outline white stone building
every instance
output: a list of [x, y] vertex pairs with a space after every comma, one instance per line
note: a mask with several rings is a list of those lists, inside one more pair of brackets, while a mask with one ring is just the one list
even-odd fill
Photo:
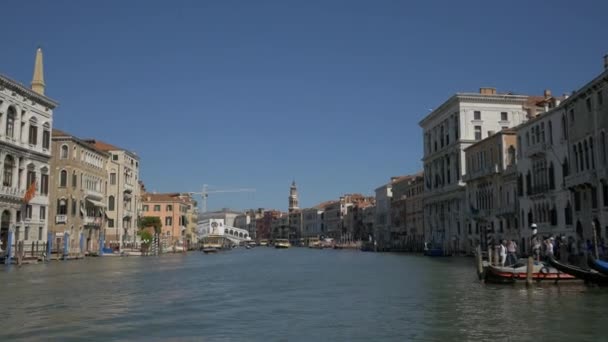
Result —
[[[573, 206], [570, 192], [567, 188], [565, 180], [569, 173], [569, 160], [567, 148], [567, 127], [563, 126], [564, 107], [557, 107], [539, 115], [517, 128], [517, 164], [518, 178], [517, 183], [519, 197], [518, 204], [520, 228], [520, 240], [519, 244], [522, 251], [529, 251], [529, 240], [532, 232], [530, 227], [533, 222], [537, 225], [538, 233], [542, 236], [555, 235], [573, 236], [574, 231], [573, 220]], [[553, 98], [553, 107], [559, 105], [559, 100]]]
[[[9, 238], [13, 246], [16, 241], [24, 241], [27, 246], [34, 242], [47, 242], [49, 191], [49, 181], [51, 149], [51, 132], [53, 120], [53, 111], [58, 103], [44, 95], [45, 86], [43, 74], [42, 49], [37, 49], [34, 72], [31, 89], [5, 76], [0, 75], [0, 163], [2, 170], [2, 184], [0, 188], [0, 254], [4, 254], [8, 248]], [[36, 185], [34, 196], [26, 207], [22, 202], [27, 189], [34, 181]]]
[[427, 115], [419, 124], [423, 130], [424, 148], [424, 155], [423, 159], [425, 183], [424, 210], [425, 236], [426, 241], [442, 245], [446, 253], [465, 252], [469, 248], [464, 228], [466, 215], [465, 184], [462, 179], [465, 170], [464, 149], [474, 143], [503, 129], [516, 126], [524, 122], [528, 115], [526, 109], [528, 97], [523, 95], [499, 94], [492, 88], [481, 88], [479, 93], [457, 93]]
[[607, 155], [608, 113], [608, 54], [604, 59], [604, 70], [597, 76], [574, 93], [562, 103], [564, 113], [562, 119], [565, 123], [568, 146], [569, 173], [565, 180], [566, 186], [571, 191], [574, 209], [574, 222], [577, 239], [584, 242], [593, 240], [592, 222], [595, 226], [598, 239], [608, 239], [608, 159]]

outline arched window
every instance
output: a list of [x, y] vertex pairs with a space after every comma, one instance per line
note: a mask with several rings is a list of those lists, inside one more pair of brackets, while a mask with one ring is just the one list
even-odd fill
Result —
[[529, 210], [528, 213], [528, 218], [527, 216], [528, 222], [528, 226], [531, 226], [532, 223], [534, 223], [533, 220], [533, 215], [531, 210]]
[[67, 159], [69, 154], [69, 150], [67, 145], [62, 145], [61, 148], [60, 155], [60, 159]]
[[9, 155], [8, 154], [5, 158], [4, 162], [3, 171], [3, 185], [8, 187], [12, 187], [14, 167], [15, 165], [13, 157]]
[[564, 209], [565, 222], [567, 225], [571, 225], [573, 221], [572, 220], [572, 207], [569, 201], [568, 202], [565, 208]]
[[589, 137], [589, 147], [590, 151], [591, 167], [593, 169], [595, 169], [595, 158], [593, 141], [593, 137]]
[[75, 188], [77, 187], [78, 180], [77, 175], [75, 170], [72, 175], [72, 187]]
[[60, 187], [66, 187], [67, 185], [67, 172], [66, 170], [62, 170], [60, 173]]
[[583, 144], [584, 148], [584, 153], [585, 169], [589, 171], [590, 167], [589, 149], [587, 141], [585, 140]]
[[508, 161], [507, 161], [509, 166], [514, 165], [515, 163], [515, 149], [513, 145], [510, 145], [508, 149]]
[[562, 131], [562, 139], [567, 139], [568, 136], [567, 133], [566, 117], [565, 114], [563, 114], [561, 119]]
[[549, 188], [551, 189], [555, 189], [555, 183], [554, 166], [552, 162], [551, 161], [549, 168], [548, 173], [549, 171]]
[[550, 144], [553, 144], [553, 134], [552, 123], [550, 120], [548, 123], [548, 140]]
[[109, 196], [108, 199], [108, 210], [110, 211], [114, 211], [115, 205], [115, 200], [114, 196]]
[[15, 137], [14, 136], [14, 132], [15, 120], [16, 112], [13, 106], [9, 107], [7, 112], [6, 131], [6, 135], [11, 138]]
[[602, 163], [605, 167], [606, 165], [606, 144], [605, 131], [602, 131], [600, 136], [601, 152], [601, 157]]
[[[518, 177], [518, 182], [517, 186], [518, 196], [523, 196], [524, 191], [523, 190], [523, 177], [521, 173], [520, 173]], [[523, 220], [523, 215], [522, 218]]]
[[531, 195], [532, 191], [531, 176], [530, 172], [528, 171], [526, 175], [526, 193], [528, 196]]
[[37, 143], [38, 137], [37, 139], [38, 133], [37, 121], [36, 117], [32, 117], [30, 120], [29, 130], [28, 139], [28, 143], [32, 145], [37, 145]]
[[578, 146], [578, 161], [579, 165], [578, 170], [579, 172], [584, 170], [584, 165], [583, 152], [582, 145], [579, 141]]

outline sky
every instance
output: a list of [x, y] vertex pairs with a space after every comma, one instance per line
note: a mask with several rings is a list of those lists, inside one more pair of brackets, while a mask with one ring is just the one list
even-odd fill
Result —
[[287, 208], [290, 182], [297, 181], [302, 208], [349, 193], [371, 194], [391, 177], [421, 170], [422, 140], [418, 121], [456, 92], [475, 92], [486, 86], [517, 93], [541, 95], [545, 88], [558, 95], [575, 90], [602, 71], [602, 58], [608, 51], [607, 1], [458, 1], [321, 0], [113, 1], [39, 1], [9, 1], [2, 5], [4, 33], [0, 49], [0, 72], [29, 86], [32, 76], [35, 50], [40, 45], [44, 52], [46, 94], [61, 103], [54, 113], [54, 127], [83, 138], [93, 137], [136, 152], [141, 158], [141, 177], [149, 191], [166, 192], [200, 191], [204, 183], [212, 189], [256, 188], [256, 193], [209, 194], [208, 208]]

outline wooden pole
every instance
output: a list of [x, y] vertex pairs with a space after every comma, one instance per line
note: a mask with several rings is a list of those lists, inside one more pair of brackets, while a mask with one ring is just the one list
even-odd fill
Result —
[[534, 260], [532, 256], [529, 256], [528, 259], [527, 264], [526, 283], [527, 285], [531, 285], [532, 283], [533, 278], [533, 274]]
[[487, 253], [488, 257], [488, 261], [489, 265], [493, 265], [493, 256], [492, 249], [489, 245], [488, 247], [488, 249]]
[[476, 254], [477, 270], [479, 279], [482, 280], [483, 278], [483, 262], [481, 252], [482, 252], [481, 247], [479, 244], [476, 248]]
[[599, 259], [597, 235], [596, 227], [595, 222], [592, 221], [593, 240], [594, 248], [594, 255], [595, 259]]

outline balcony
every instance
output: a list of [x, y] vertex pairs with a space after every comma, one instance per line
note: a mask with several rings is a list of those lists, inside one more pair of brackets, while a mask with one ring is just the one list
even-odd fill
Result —
[[579, 186], [596, 186], [598, 180], [596, 170], [585, 170], [587, 171], [580, 172], [576, 174], [567, 176], [565, 180], [565, 184], [567, 188], [573, 188]]
[[494, 165], [487, 166], [470, 172], [464, 175], [463, 179], [466, 183], [475, 179], [500, 173], [500, 169], [498, 164], [494, 164]]
[[67, 215], [56, 215], [56, 218], [55, 223], [58, 224], [63, 224], [67, 223], [68, 219]]
[[510, 203], [505, 205], [504, 205], [494, 210], [496, 216], [504, 216], [513, 215], [517, 214], [516, 205], [515, 203]]
[[24, 197], [25, 193], [25, 190], [19, 190], [21, 189], [5, 186], [1, 186], [0, 189], [0, 196], [6, 198], [16, 200], [20, 200]]
[[85, 226], [94, 227], [101, 227], [102, 223], [102, 219], [101, 217], [97, 217], [85, 216], [84, 219], [84, 224]]
[[536, 185], [531, 187], [527, 193], [527, 196], [533, 199], [533, 198], [537, 198], [545, 196], [552, 189], [550, 189], [548, 184], [544, 184], [546, 185]]
[[537, 143], [533, 145], [530, 145], [526, 150], [526, 157], [531, 158], [529, 157], [539, 156], [543, 156], [546, 152], [548, 146], [546, 143], [542, 142], [543, 143]]
[[88, 197], [99, 200], [103, 199], [104, 195], [102, 193], [95, 190], [85, 189], [84, 192], [85, 196]]

